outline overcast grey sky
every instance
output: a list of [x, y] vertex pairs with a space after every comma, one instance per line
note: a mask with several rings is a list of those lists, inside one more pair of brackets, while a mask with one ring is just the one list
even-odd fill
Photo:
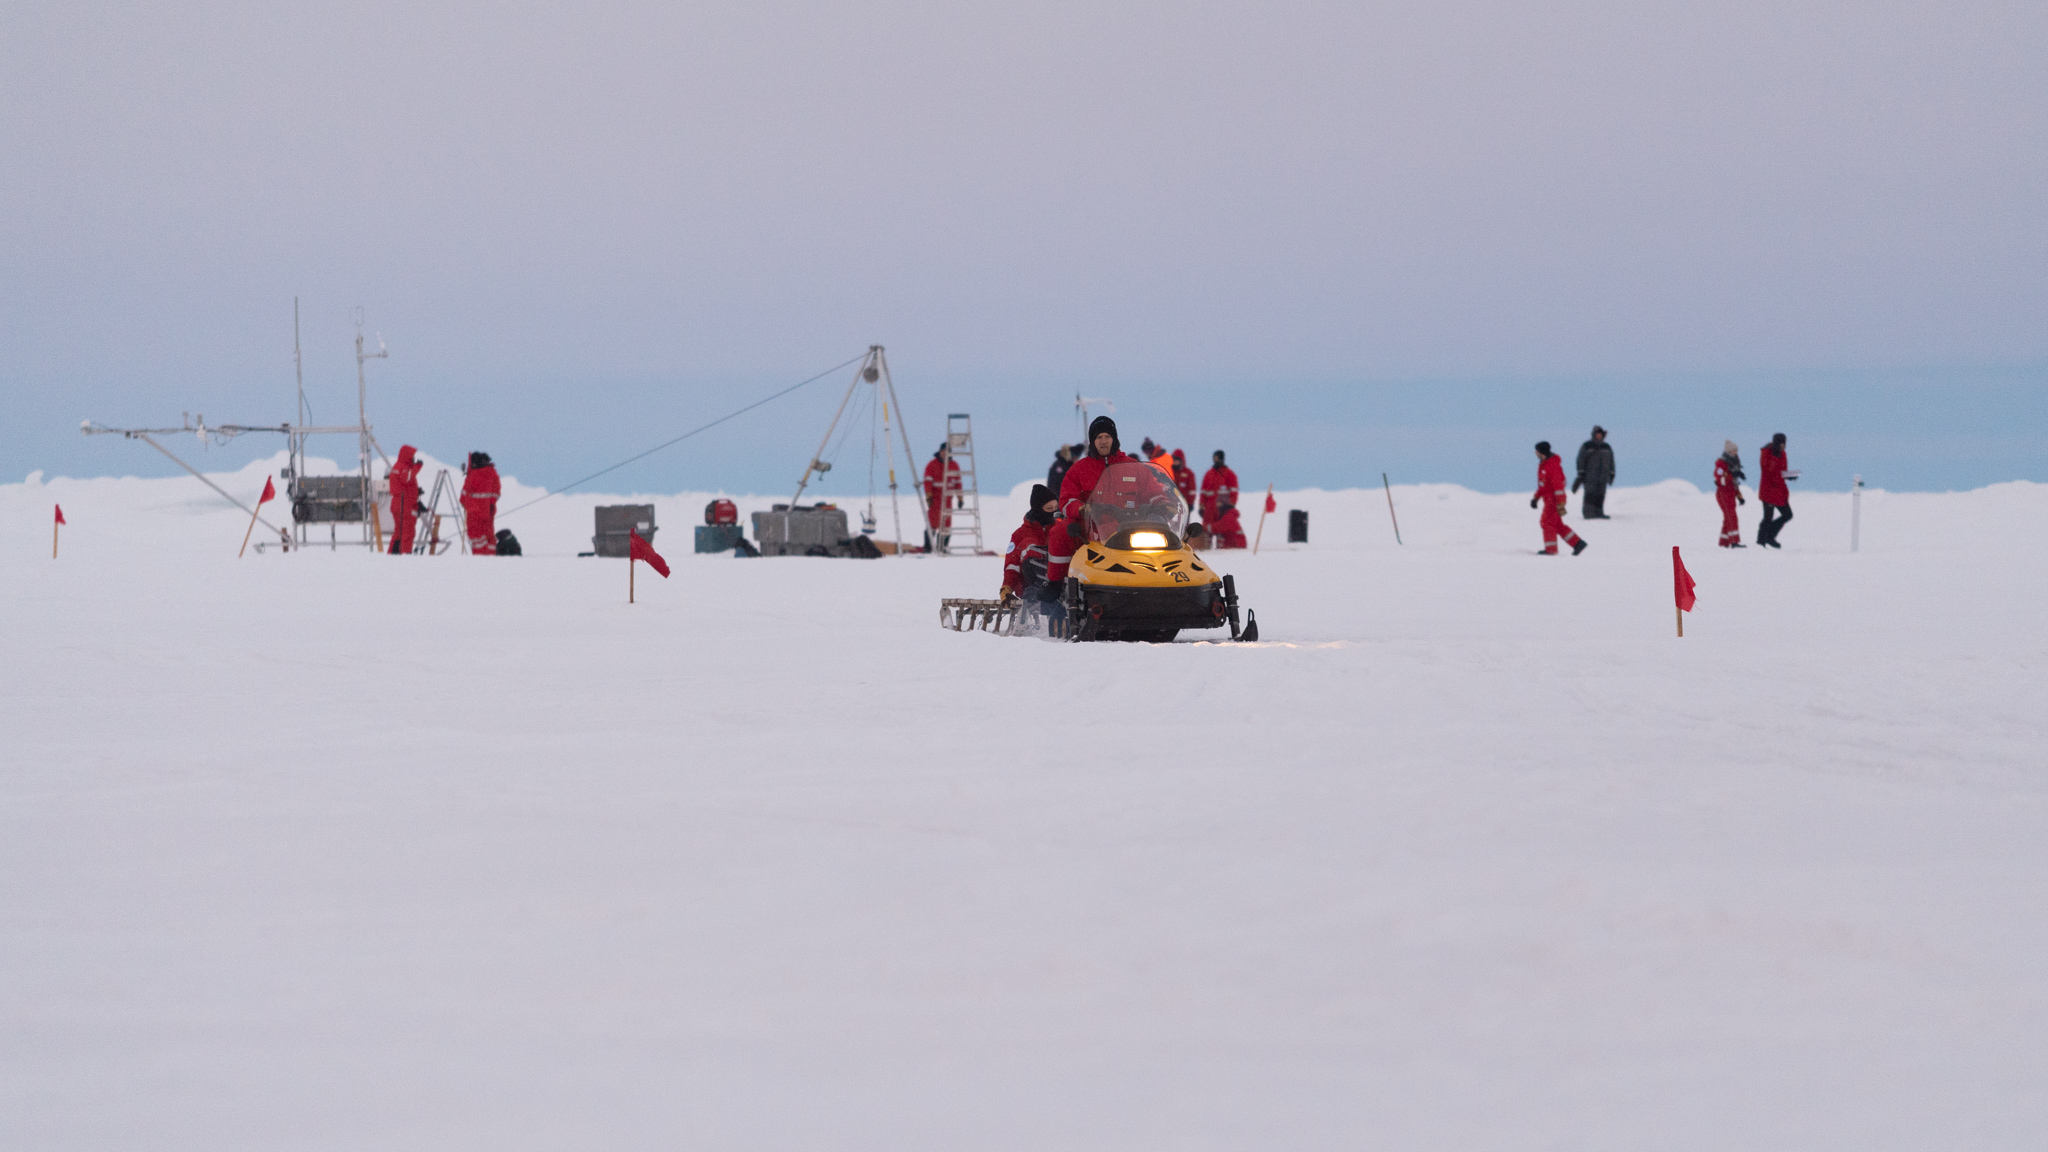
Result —
[[[1721, 391], [1732, 409], [1690, 415], [1706, 448], [1779, 430], [1770, 397], [1789, 388], [1808, 444], [1829, 435], [1827, 411], [1856, 406], [1876, 446], [1926, 433], [2005, 436], [1991, 474], [1926, 474], [1931, 486], [2036, 472], [2048, 433], [2048, 4], [1860, 3], [812, 4], [7, 5], [0, 17], [0, 378], [14, 410], [3, 435], [9, 471], [156, 472], [131, 446], [77, 436], [76, 422], [288, 418], [291, 297], [305, 298], [309, 379], [336, 414], [352, 402], [349, 309], [360, 302], [393, 347], [372, 406], [381, 432], [447, 456], [478, 445], [533, 483], [569, 479], [881, 342], [889, 345], [920, 444], [936, 438], [945, 410], [975, 410], [994, 469], [1028, 475], [1067, 428], [1073, 390], [1115, 395], [1131, 432], [1248, 451], [1279, 482], [1335, 485], [1381, 469], [1495, 487], [1494, 456], [1517, 478], [1536, 435], [1574, 443], [1603, 411], [1641, 411], [1639, 442], [1691, 433], [1656, 397]], [[632, 483], [773, 490], [800, 468], [837, 398], [802, 394], [721, 440], [636, 467]], [[1954, 415], [1942, 391], [1956, 380], [1979, 390], [1982, 424]]]

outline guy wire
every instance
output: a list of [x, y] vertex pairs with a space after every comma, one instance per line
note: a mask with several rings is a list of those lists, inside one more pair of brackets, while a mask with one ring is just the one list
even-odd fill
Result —
[[502, 519], [551, 497], [560, 494], [691, 437], [790, 393], [864, 359], [863, 353], [762, 399], [604, 469], [559, 488], [548, 491], [542, 496], [499, 514], [498, 518]]

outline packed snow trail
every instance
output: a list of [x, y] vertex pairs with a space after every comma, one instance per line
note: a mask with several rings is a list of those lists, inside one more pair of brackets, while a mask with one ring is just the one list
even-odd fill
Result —
[[[657, 499], [673, 580], [644, 582], [629, 608], [621, 563], [584, 558], [593, 496], [533, 508], [521, 559], [232, 554], [245, 519], [190, 479], [2, 485], [0, 725], [0, 1146], [67, 1148], [1420, 1148], [2034, 1147], [2048, 1122], [2048, 756], [2048, 612], [2038, 599], [2048, 485], [1865, 497], [1862, 553], [1847, 553], [1846, 496], [1799, 496], [1783, 552], [1717, 550], [1714, 497], [1684, 483], [1611, 490], [1585, 556], [1544, 559], [1526, 496], [1396, 487], [1406, 546], [1393, 544], [1382, 492], [1281, 494], [1312, 513], [1312, 546], [1216, 557], [1257, 611], [1267, 643], [1069, 646], [939, 630], [938, 597], [994, 594], [998, 560], [743, 560], [688, 552], [704, 495]], [[1669, 547], [1681, 544], [1700, 602], [1673, 639]], [[56, 501], [69, 518], [60, 561], [41, 550]]]

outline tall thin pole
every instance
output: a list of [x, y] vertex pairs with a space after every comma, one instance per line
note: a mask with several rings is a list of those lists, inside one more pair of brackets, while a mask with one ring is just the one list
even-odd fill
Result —
[[[893, 377], [889, 369], [883, 347], [878, 345], [873, 348], [882, 376], [883, 385], [887, 388], [890, 403], [895, 407], [897, 414], [897, 426], [906, 464], [906, 470], [912, 481], [912, 487], [918, 501], [920, 524], [930, 524], [930, 510], [927, 505], [923, 486], [917, 482], [917, 475], [914, 469], [914, 457], [907, 435], [907, 420], [904, 416], [902, 406], [893, 386]], [[898, 531], [899, 554], [901, 549], [900, 522]]]
[[1860, 525], [1860, 498], [1864, 485], [1863, 478], [1859, 475], [1854, 475], [1852, 485], [1852, 519], [1851, 550], [1853, 554], [1859, 550]]
[[635, 603], [635, 583], [637, 559], [629, 555], [629, 604]]
[[1683, 638], [1683, 620], [1684, 612], [1683, 608], [1675, 607], [1677, 628], [1677, 637]]
[[1401, 538], [1398, 527], [1398, 521], [1391, 496], [1391, 490], [1387, 475], [1383, 471], [1383, 488], [1386, 494], [1386, 498], [1398, 545], [1402, 544]]
[[862, 379], [863, 373], [874, 353], [871, 347], [870, 355], [856, 372], [816, 452], [807, 465], [791, 503], [793, 510], [814, 471], [820, 473], [824, 471], [822, 456], [838, 423], [842, 417], [849, 401]]
[[1266, 508], [1272, 504], [1272, 485], [1269, 484], [1265, 501], [1262, 505], [1261, 515], [1255, 539], [1253, 554], [1257, 554], [1263, 533], [1263, 525], [1268, 513]]

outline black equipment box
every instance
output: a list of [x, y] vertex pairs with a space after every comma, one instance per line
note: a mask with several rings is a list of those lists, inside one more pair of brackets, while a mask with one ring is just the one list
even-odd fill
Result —
[[1304, 510], [1288, 510], [1288, 528], [1287, 543], [1308, 543], [1308, 512]]
[[630, 555], [630, 536], [637, 532], [641, 539], [652, 545], [657, 530], [653, 505], [620, 505], [616, 506], [600, 506], [595, 509], [595, 533], [593, 543], [596, 554], [601, 557], [625, 558]]

